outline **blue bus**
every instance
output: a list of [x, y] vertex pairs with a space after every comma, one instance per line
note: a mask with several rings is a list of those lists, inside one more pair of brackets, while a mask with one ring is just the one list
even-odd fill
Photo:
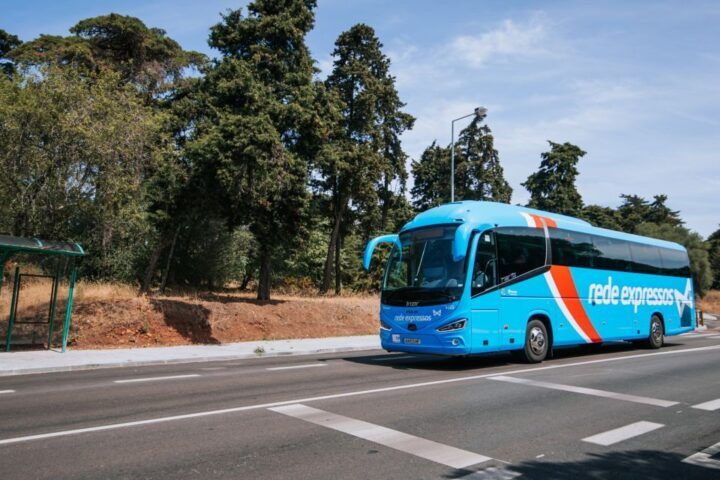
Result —
[[513, 205], [480, 201], [462, 201], [439, 206], [418, 214], [396, 234], [374, 238], [366, 246], [362, 265], [368, 270], [376, 246], [381, 243], [392, 243], [381, 286], [380, 335], [383, 349], [389, 351], [462, 356], [511, 350], [528, 362], [540, 362], [557, 347], [618, 341], [633, 341], [657, 349], [663, 345], [664, 337], [690, 331], [694, 328], [694, 296], [688, 256], [684, 247], [679, 244], [595, 227], [580, 219]]

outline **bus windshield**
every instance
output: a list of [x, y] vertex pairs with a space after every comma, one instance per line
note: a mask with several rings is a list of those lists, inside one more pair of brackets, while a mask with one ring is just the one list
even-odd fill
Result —
[[452, 302], [459, 299], [462, 293], [465, 279], [465, 259], [454, 262], [452, 248], [456, 225], [424, 228], [400, 234], [400, 244], [393, 247], [384, 277], [381, 300], [383, 304], [408, 306], [429, 305]]

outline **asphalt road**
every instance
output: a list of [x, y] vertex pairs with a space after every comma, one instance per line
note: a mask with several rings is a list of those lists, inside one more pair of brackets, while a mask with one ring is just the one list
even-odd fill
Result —
[[539, 366], [516, 363], [502, 355], [463, 360], [370, 352], [100, 370], [0, 378], [0, 479], [50, 478], [293, 479], [383, 479], [588, 478], [637, 479], [720, 478], [720, 335], [669, 337], [669, 345], [658, 351], [635, 349], [622, 343], [592, 350], [567, 349]]

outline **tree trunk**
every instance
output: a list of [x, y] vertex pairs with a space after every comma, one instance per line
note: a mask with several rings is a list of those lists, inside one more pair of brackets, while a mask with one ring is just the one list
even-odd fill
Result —
[[342, 218], [342, 210], [338, 208], [335, 215], [333, 228], [328, 245], [328, 249], [324, 266], [323, 279], [322, 285], [320, 291], [321, 295], [328, 292], [331, 286], [332, 273], [333, 269], [333, 258], [336, 253]]
[[341, 258], [342, 238], [342, 234], [337, 235], [335, 250], [335, 294], [338, 295], [341, 293], [342, 288], [341, 265]]
[[161, 253], [165, 245], [165, 241], [161, 238], [156, 246], [152, 252], [141, 286], [140, 291], [141, 294], [145, 294], [149, 291], [153, 277], [157, 268], [157, 264]]
[[383, 189], [381, 195], [381, 197], [383, 200], [381, 208], [381, 214], [380, 231], [382, 232], [386, 231], [389, 210], [390, 204], [390, 190], [389, 179], [387, 175], [385, 175], [383, 181]]
[[246, 290], [248, 285], [252, 278], [252, 272], [246, 270], [243, 276], [243, 278], [241, 282], [240, 288], [241, 292]]
[[180, 231], [181, 226], [178, 226], [174, 234], [169, 252], [168, 257], [161, 281], [160, 292], [164, 293], [166, 286], [170, 267], [176, 244]]
[[269, 301], [270, 299], [271, 262], [271, 253], [267, 247], [263, 247], [261, 250], [260, 266], [257, 295], [257, 299], [261, 301]]

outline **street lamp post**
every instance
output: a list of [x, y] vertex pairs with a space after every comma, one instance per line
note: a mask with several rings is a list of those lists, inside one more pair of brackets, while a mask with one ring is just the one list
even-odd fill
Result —
[[456, 119], [452, 120], [451, 125], [451, 202], [455, 202], [455, 163], [454, 159], [455, 155], [454, 146], [454, 122], [467, 118], [471, 116], [480, 117], [486, 115], [487, 111], [486, 107], [476, 107], [473, 113], [460, 117]]

